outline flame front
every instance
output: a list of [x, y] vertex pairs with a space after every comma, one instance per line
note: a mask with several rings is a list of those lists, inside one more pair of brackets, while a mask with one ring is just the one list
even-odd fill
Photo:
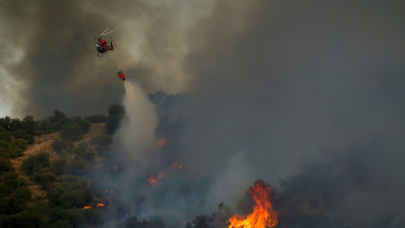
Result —
[[162, 146], [162, 145], [166, 144], [166, 140], [162, 138], [163, 139], [161, 139], [157, 142], [158, 146]]
[[157, 180], [162, 178], [166, 175], [164, 174], [158, 174], [158, 175], [156, 178], [153, 174], [146, 180], [153, 186], [155, 186], [157, 182]]
[[182, 167], [177, 161], [171, 165], [170, 170], [181, 170], [181, 174], [182, 172], [183, 174]]
[[253, 207], [253, 213], [247, 216], [243, 216], [235, 215], [229, 219], [228, 223], [230, 224], [228, 228], [259, 228], [274, 227], [277, 225], [278, 221], [277, 213], [272, 209], [271, 198], [273, 192], [269, 186], [265, 184], [263, 180], [258, 180], [249, 190], [249, 194], [252, 198], [255, 203]]
[[86, 206], [82, 209], [91, 209], [93, 207], [91, 206]]

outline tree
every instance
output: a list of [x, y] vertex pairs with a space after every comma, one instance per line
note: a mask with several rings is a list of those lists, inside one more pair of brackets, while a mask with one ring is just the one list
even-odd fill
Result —
[[0, 176], [0, 214], [10, 215], [11, 214], [15, 214], [23, 210], [26, 205], [31, 198], [31, 194], [30, 190], [26, 187], [27, 185], [24, 179], [19, 178], [17, 174], [13, 172], [9, 172]]
[[73, 175], [82, 176], [86, 175], [90, 169], [90, 165], [87, 161], [82, 158], [75, 158], [75, 160], [64, 165], [63, 170], [63, 174]]
[[91, 123], [103, 123], [107, 121], [107, 116], [100, 114], [96, 114], [92, 116], [85, 116], [85, 119]]
[[78, 123], [74, 122], [70, 122], [64, 125], [63, 126], [60, 132], [61, 138], [74, 141], [82, 139], [82, 136], [84, 132], [82, 128], [80, 127]]
[[39, 129], [39, 125], [37, 121], [35, 121], [33, 116], [26, 116], [23, 120], [23, 126], [22, 128], [27, 134], [32, 135], [36, 135]]
[[8, 158], [13, 158], [23, 156], [23, 149], [20, 148], [25, 148], [27, 147], [27, 143], [26, 140], [20, 139], [16, 139], [18, 140], [13, 140], [11, 143], [7, 141], [3, 140], [0, 140], [0, 156]]
[[73, 224], [69, 222], [71, 221], [68, 220], [58, 220], [54, 222], [48, 227], [53, 228], [73, 228]]
[[52, 144], [53, 149], [57, 152], [59, 153], [63, 150], [65, 150], [69, 152], [73, 152], [72, 151], [74, 147], [73, 142], [69, 140], [61, 139], [55, 139]]
[[21, 170], [27, 174], [25, 175], [31, 175], [35, 172], [37, 172], [43, 168], [50, 167], [51, 165], [51, 163], [49, 159], [49, 154], [47, 153], [39, 153], [36, 155], [34, 155], [24, 160], [21, 166]]
[[12, 139], [11, 146], [13, 148], [17, 148], [23, 150], [23, 151], [27, 149], [28, 147], [28, 141], [24, 139], [18, 138], [13, 140]]
[[54, 129], [57, 131], [61, 130], [63, 125], [67, 124], [70, 120], [69, 119], [66, 115], [66, 114], [58, 110], [55, 110], [54, 113], [53, 117], [50, 118], [53, 123]]
[[74, 147], [73, 153], [74, 153], [82, 157], [86, 152], [88, 148], [88, 144], [86, 142], [83, 142], [79, 143], [76, 147], [75, 149]]
[[15, 139], [19, 138], [27, 140], [28, 144], [31, 144], [35, 142], [35, 141], [33, 136], [28, 134], [22, 129], [19, 129], [15, 131], [11, 134], [13, 135]]
[[108, 110], [109, 115], [107, 118], [106, 126], [107, 130], [107, 134], [113, 134], [118, 129], [119, 125], [125, 114], [125, 112], [123, 106], [118, 104], [113, 104], [115, 105], [111, 105]]
[[76, 116], [74, 119], [75, 122], [82, 128], [83, 132], [84, 133], [88, 133], [89, 129], [90, 129], [91, 125], [89, 121], [85, 119], [83, 119], [79, 116]]
[[48, 134], [54, 132], [55, 130], [54, 125], [50, 119], [50, 117], [46, 118], [41, 121], [40, 120], [39, 128], [41, 132], [42, 130], [42, 133]]
[[14, 167], [13, 167], [11, 162], [8, 158], [0, 157], [0, 175], [3, 172], [9, 172], [14, 171]]

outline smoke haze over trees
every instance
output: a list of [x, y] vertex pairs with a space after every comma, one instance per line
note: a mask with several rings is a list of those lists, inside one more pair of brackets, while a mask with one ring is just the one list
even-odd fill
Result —
[[[207, 214], [189, 224], [196, 227], [208, 219], [222, 201], [235, 212], [249, 187], [259, 178], [275, 186], [275, 209], [284, 215], [285, 226], [320, 227], [346, 226], [361, 227], [403, 227], [405, 223], [404, 197], [401, 190], [405, 188], [404, 91], [405, 29], [405, 3], [399, 0], [387, 1], [352, 0], [334, 1], [311, 0], [305, 1], [258, 0], [248, 1], [118, 1], [113, 4], [107, 1], [60, 1], [56, 4], [43, 0], [33, 2], [1, 0], [0, 17], [3, 53], [0, 58], [1, 96], [0, 105], [6, 107], [16, 116], [33, 115], [40, 119], [59, 109], [71, 116], [105, 113], [105, 104], [121, 103], [125, 91], [115, 75], [119, 67], [147, 93], [155, 93], [149, 97], [156, 106], [157, 127], [153, 129], [156, 141], [163, 139], [169, 141], [162, 147], [166, 154], [163, 158], [151, 153], [146, 162], [130, 160], [128, 154], [112, 155], [122, 149], [116, 143], [118, 124], [127, 114], [116, 105], [114, 115], [90, 117], [95, 122], [107, 121], [110, 136], [94, 139], [99, 146], [95, 152], [109, 158], [115, 166], [110, 168], [102, 181], [118, 179], [122, 199], [127, 200], [130, 208], [139, 214], [165, 214], [169, 217], [188, 219], [200, 213]], [[9, 130], [7, 126], [20, 128], [17, 121], [3, 120], [7, 133], [0, 135], [2, 157], [19, 157], [26, 142], [13, 141], [10, 132], [30, 144], [37, 133], [29, 132], [31, 120], [27, 117], [24, 131]], [[87, 131], [80, 119], [69, 118], [58, 112], [40, 122], [41, 133], [66, 130], [65, 139], [76, 140]], [[114, 66], [108, 58], [96, 59], [93, 44], [81, 44], [101, 33], [105, 27], [125, 26], [112, 35], [118, 46], [111, 56], [119, 66]], [[152, 174], [165, 173], [177, 156], [185, 174], [172, 173], [151, 191], [145, 180]], [[93, 154], [86, 148], [78, 151], [81, 158], [63, 172], [84, 175]], [[54, 149], [73, 154], [73, 147], [60, 140]], [[177, 211], [188, 209], [191, 214], [167, 214], [176, 199], [181, 199], [175, 207]], [[159, 196], [140, 211], [140, 206], [152, 196]], [[47, 169], [37, 173], [53, 179]], [[143, 221], [133, 218], [129, 223], [137, 224]], [[136, 174], [133, 167], [144, 167]], [[186, 174], [191, 180], [181, 180]]]

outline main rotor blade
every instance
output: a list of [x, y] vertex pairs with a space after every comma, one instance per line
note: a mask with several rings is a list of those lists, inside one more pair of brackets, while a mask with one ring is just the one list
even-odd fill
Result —
[[120, 26], [112, 30], [107, 33], [106, 33], [101, 36], [104, 36], [120, 28], [121, 27], [123, 26]]
[[107, 31], [108, 27], [102, 32], [103, 33], [99, 36], [102, 37], [105, 32]]

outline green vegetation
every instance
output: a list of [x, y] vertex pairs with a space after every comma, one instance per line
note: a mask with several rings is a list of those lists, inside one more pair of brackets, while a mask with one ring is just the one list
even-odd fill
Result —
[[107, 116], [100, 114], [96, 114], [92, 116], [85, 116], [85, 118], [84, 119], [88, 121], [90, 123], [103, 123], [107, 121]]
[[74, 146], [72, 141], [63, 139], [55, 139], [52, 144], [53, 149], [57, 152], [59, 153], [63, 151], [64, 150], [70, 153], [73, 151]]
[[[40, 228], [67, 228], [94, 227], [104, 222], [99, 212], [108, 209], [82, 209], [86, 206], [92, 205], [94, 207], [105, 198], [104, 189], [101, 193], [96, 191], [99, 187], [97, 176], [101, 172], [108, 175], [117, 176], [124, 171], [124, 168], [109, 161], [115, 149], [113, 142], [113, 135], [118, 129], [126, 113], [122, 105], [115, 104], [108, 107], [108, 116], [98, 114], [84, 117], [69, 117], [59, 110], [55, 110], [52, 115], [37, 121], [31, 116], [27, 116], [21, 120], [7, 117], [0, 119], [0, 227], [9, 228], [15, 227]], [[35, 136], [59, 132], [60, 136], [54, 134], [50, 137], [55, 137], [52, 143], [52, 149], [61, 156], [55, 159], [47, 153], [39, 152], [23, 160], [20, 169], [29, 178], [23, 179], [19, 177], [9, 159], [23, 156], [29, 145], [35, 143]], [[119, 227], [138, 228], [138, 227], [159, 228], [164, 227], [163, 221], [157, 218], [143, 220], [136, 217], [131, 217], [122, 222]], [[92, 123], [105, 123], [106, 135], [94, 137], [88, 143], [79, 141], [90, 129]], [[111, 214], [122, 216], [130, 216], [123, 205], [111, 205]], [[36, 184], [40, 186], [34, 189], [32, 196], [27, 184]], [[179, 123], [167, 121], [167, 126], [171, 127]], [[153, 97], [163, 105], [161, 101], [163, 95]], [[46, 194], [42, 194], [42, 190], [46, 190]], [[100, 159], [107, 162], [100, 163]], [[164, 133], [166, 128], [161, 130]]]
[[28, 176], [40, 171], [41, 169], [45, 168], [49, 168], [51, 165], [49, 158], [49, 154], [45, 153], [37, 153], [39, 154], [30, 157], [25, 160], [24, 161], [21, 166], [21, 170]]
[[12, 165], [11, 161], [9, 159], [2, 157], [0, 157], [0, 175], [4, 172], [10, 172], [14, 171], [14, 167]]
[[27, 140], [20, 138], [16, 138], [18, 139], [11, 139], [10, 141], [4, 140], [0, 140], [0, 157], [13, 158], [23, 156], [23, 151], [28, 148], [28, 144]]
[[83, 139], [82, 138], [83, 133], [84, 135], [84, 131], [77, 122], [70, 122], [64, 125], [63, 126], [60, 132], [61, 138], [63, 139], [75, 141]]
[[118, 104], [113, 104], [115, 105], [111, 105], [108, 110], [109, 115], [107, 119], [106, 126], [107, 130], [107, 134], [114, 134], [118, 128], [122, 119], [124, 118], [125, 112], [123, 106]]

